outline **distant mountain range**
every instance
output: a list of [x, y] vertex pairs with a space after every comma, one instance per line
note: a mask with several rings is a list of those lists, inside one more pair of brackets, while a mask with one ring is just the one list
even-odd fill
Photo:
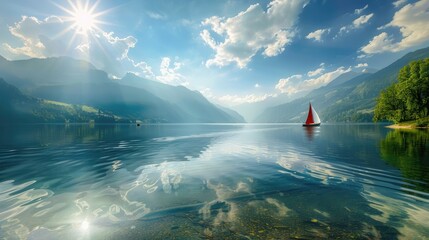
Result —
[[413, 61], [429, 57], [429, 48], [425, 48], [407, 54], [398, 60], [386, 67], [374, 73], [366, 73], [354, 76], [349, 73], [344, 74], [333, 80], [332, 82], [325, 86], [314, 90], [305, 96], [284, 104], [268, 108], [255, 119], [255, 122], [272, 122], [276, 123], [283, 122], [303, 122], [307, 113], [309, 101], [314, 106], [323, 122], [368, 122], [372, 121], [374, 107], [380, 91], [384, 89], [396, 81], [400, 69], [404, 66]]
[[[132, 74], [127, 74], [121, 79], [111, 79], [106, 72], [97, 69], [90, 63], [66, 57], [9, 61], [0, 56], [0, 123], [37, 122], [86, 122], [90, 121], [101, 122], [133, 122], [137, 120], [150, 123], [231, 123], [244, 122], [243, 117], [235, 111], [213, 104], [198, 92], [190, 90], [182, 86], [173, 86], [142, 78]], [[364, 122], [371, 121], [376, 98], [383, 89], [396, 81], [400, 69], [412, 61], [429, 57], [429, 48], [425, 48], [407, 54], [387, 67], [374, 73], [362, 73], [348, 72], [335, 79], [327, 85], [312, 91], [306, 95], [287, 103], [267, 108], [255, 118], [254, 122], [303, 122], [310, 101], [318, 112], [323, 122]], [[253, 106], [240, 106], [245, 110]], [[277, 102], [272, 99], [271, 104]]]
[[[64, 121], [65, 119], [78, 122], [90, 120], [99, 121], [132, 121], [139, 120], [152, 123], [182, 123], [186, 122], [193, 123], [210, 123], [214, 122], [229, 123], [244, 122], [243, 118], [237, 113], [231, 110], [222, 109], [211, 103], [198, 92], [190, 90], [182, 86], [171, 86], [139, 77], [128, 73], [124, 78], [117, 80], [109, 78], [107, 73], [97, 69], [90, 63], [66, 57], [9, 61], [0, 56], [0, 78], [4, 79], [1, 83], [0, 90], [9, 89], [14, 89], [12, 95], [4, 95], [7, 101], [0, 103], [0, 107], [7, 109], [9, 116], [14, 116], [18, 122], [29, 122]], [[96, 110], [97, 114], [92, 115], [87, 112], [74, 112], [77, 116], [72, 116], [71, 112], [66, 113], [58, 107], [81, 108], [85, 106]], [[48, 109], [52, 117], [37, 117], [34, 112], [40, 111]], [[25, 115], [19, 114], [19, 106], [28, 106]], [[37, 109], [31, 113], [30, 108]]]

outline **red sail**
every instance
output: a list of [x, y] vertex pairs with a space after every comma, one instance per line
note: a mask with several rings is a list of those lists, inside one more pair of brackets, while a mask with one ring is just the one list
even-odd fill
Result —
[[314, 122], [312, 111], [311, 102], [309, 106], [309, 111], [307, 119], [305, 124], [313, 124]]

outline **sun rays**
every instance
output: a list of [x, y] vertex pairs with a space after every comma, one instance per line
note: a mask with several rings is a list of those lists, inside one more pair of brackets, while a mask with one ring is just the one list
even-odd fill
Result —
[[[100, 1], [80, 0], [68, 0], [68, 6], [64, 6], [54, 3], [59, 8], [64, 11], [65, 15], [60, 17], [62, 21], [69, 25], [56, 37], [72, 32], [72, 36], [69, 40], [67, 47], [68, 49], [74, 45], [73, 48], [79, 50], [83, 54], [89, 54], [90, 46], [92, 44], [96, 44], [102, 47], [99, 38], [105, 34], [104, 30], [99, 27], [102, 25], [106, 25], [107, 23], [101, 20], [101, 17], [111, 11], [111, 9], [101, 11], [97, 9], [99, 6]], [[103, 52], [108, 50], [102, 49]]]
[[68, 0], [69, 7], [68, 8], [58, 5], [57, 6], [69, 15], [62, 18], [67, 22], [71, 22], [71, 25], [68, 30], [74, 30], [76, 34], [81, 34], [85, 35], [92, 34], [97, 30], [101, 30], [98, 25], [105, 23], [98, 19], [98, 18], [103, 15], [108, 11], [101, 11], [103, 12], [95, 11], [100, 1], [98, 1], [91, 5], [89, 0], [83, 2], [80, 0], [74, 1]]
[[76, 32], [86, 34], [94, 28], [96, 27], [96, 16], [86, 9], [77, 9], [77, 11], [73, 12], [72, 17], [73, 15], [74, 24], [72, 25], [76, 28]]

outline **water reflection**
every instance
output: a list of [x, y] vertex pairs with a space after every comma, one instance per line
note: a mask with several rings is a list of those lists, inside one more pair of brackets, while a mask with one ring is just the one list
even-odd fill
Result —
[[307, 137], [309, 141], [312, 141], [314, 137], [314, 135], [318, 133], [319, 131], [319, 127], [303, 127], [305, 131]]
[[45, 126], [24, 132], [18, 129], [14, 139], [0, 147], [0, 238], [25, 239], [126, 239], [130, 238], [159, 239], [171, 238], [188, 239], [214, 238], [219, 239], [262, 239], [279, 238], [330, 239], [423, 238], [429, 234], [429, 196], [412, 186], [417, 182], [428, 184], [424, 175], [402, 176], [394, 167], [388, 166], [380, 159], [380, 152], [391, 151], [382, 146], [392, 133], [377, 126], [323, 126], [311, 135], [312, 144], [308, 144], [308, 134], [304, 134], [301, 126], [294, 125], [220, 126], [205, 125], [191, 126], [143, 126], [139, 127], [124, 125], [87, 127], [86, 126], [53, 126], [44, 133]]
[[382, 158], [388, 163], [398, 168], [406, 179], [405, 181], [414, 186], [416, 190], [423, 191], [429, 193], [429, 132], [426, 130], [395, 130], [388, 133], [385, 139], [381, 141], [380, 146]]

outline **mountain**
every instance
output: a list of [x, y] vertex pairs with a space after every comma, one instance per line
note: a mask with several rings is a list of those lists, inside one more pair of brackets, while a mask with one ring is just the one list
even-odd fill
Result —
[[[257, 122], [304, 122], [308, 109], [309, 102], [312, 102], [319, 115], [324, 116], [320, 114], [324, 110], [323, 106], [325, 106], [340, 96], [346, 96], [348, 90], [352, 88], [357, 83], [370, 74], [364, 73], [348, 72], [339, 76], [328, 84], [327, 85], [314, 90], [305, 96], [294, 100], [287, 103], [268, 108], [254, 120]], [[338, 91], [340, 85], [343, 91]], [[326, 120], [323, 117], [322, 122]]]
[[37, 58], [25, 60], [9, 61], [2, 57], [0, 59], [0, 76], [12, 83], [20, 89], [25, 91], [34, 87], [44, 85], [67, 84], [88, 81], [94, 78], [94, 75], [103, 75], [103, 71], [97, 71], [93, 65], [87, 62], [73, 59], [68, 57], [37, 59]]
[[309, 92], [301, 92], [290, 96], [285, 94], [281, 94], [276, 96], [267, 96], [263, 101], [242, 103], [231, 107], [234, 110], [244, 117], [247, 122], [253, 122], [265, 109], [282, 104], [282, 103], [289, 102], [297, 98], [307, 95], [305, 94]]
[[238, 120], [238, 122], [244, 122], [242, 123], [246, 122], [244, 118], [237, 112], [232, 109], [227, 108], [219, 105], [216, 105], [218, 108], [227, 113], [231, 116]]
[[[253, 103], [245, 103], [231, 107], [233, 109], [246, 118], [246, 121], [253, 122], [263, 113], [265, 109], [277, 106], [283, 104], [281, 103], [290, 102], [296, 99], [306, 96], [310, 92], [302, 92], [295, 94], [291, 96], [283, 94], [275, 97], [271, 96], [262, 101]], [[327, 86], [332, 87], [336, 86], [362, 74], [357, 72], [350, 71], [341, 75], [329, 83]], [[365, 73], [370, 72], [375, 72], [374, 69], [366, 69]]]
[[359, 73], [352, 71], [348, 72], [347, 72], [343, 74], [342, 74], [333, 80], [325, 86], [322, 86], [322, 88], [325, 87], [334, 87], [342, 84], [360, 75], [362, 75], [362, 73]]
[[40, 99], [28, 96], [24, 94], [16, 87], [8, 83], [3, 79], [0, 78], [0, 124], [31, 123], [37, 123], [48, 122], [52, 123], [59, 122], [64, 123], [65, 121], [72, 122], [88, 122], [92, 120], [96, 122], [115, 122], [122, 121], [118, 117], [101, 111], [88, 106], [74, 105]]
[[388, 66], [374, 73], [365, 73], [354, 77], [346, 81], [340, 79], [344, 76], [340, 76], [329, 84], [318, 89], [314, 90], [304, 97], [295, 100], [291, 102], [279, 105], [265, 110], [262, 114], [257, 117], [256, 122], [303, 122], [310, 101], [324, 122], [353, 122], [372, 121], [373, 112], [376, 98], [382, 90], [397, 80], [398, 73], [401, 68], [412, 61], [429, 57], [429, 48], [425, 48], [407, 54]]
[[10, 83], [16, 86], [25, 94], [33, 97], [72, 104], [87, 105], [124, 118], [137, 119], [147, 122], [241, 122], [243, 121], [235, 115], [233, 116], [215, 106], [204, 98], [200, 93], [192, 91], [182, 86], [171, 86], [145, 79], [129, 74], [120, 80], [111, 80], [106, 72], [99, 70], [89, 63], [65, 57], [34, 59], [15, 61], [8, 61], [4, 58], [0, 58], [0, 75]]
[[214, 122], [213, 120], [222, 118], [229, 122], [245, 122], [242, 116], [232, 110], [217, 106], [208, 101], [199, 91], [192, 91], [182, 86], [173, 86], [150, 80], [139, 77], [131, 73], [128, 73], [121, 79], [117, 81], [122, 85], [138, 88], [144, 90], [153, 94], [157, 97], [168, 103], [177, 105], [180, 109], [180, 113], [186, 114], [189, 122]]

